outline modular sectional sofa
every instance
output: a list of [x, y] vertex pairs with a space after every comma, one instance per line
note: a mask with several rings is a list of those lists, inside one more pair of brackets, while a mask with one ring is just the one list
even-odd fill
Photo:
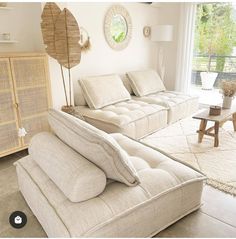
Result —
[[[156, 72], [152, 70], [147, 70], [126, 73], [128, 77], [122, 77], [122, 79], [117, 75], [111, 75], [88, 77], [79, 80], [79, 86], [76, 87], [76, 100], [75, 115], [82, 115], [87, 122], [108, 133], [121, 133], [138, 140], [160, 129], [165, 127], [169, 124], [175, 122], [188, 116], [195, 112], [198, 108], [198, 98], [187, 95], [177, 92], [166, 91], [166, 90], [160, 78]], [[78, 93], [80, 96], [78, 99]]]
[[49, 237], [148, 237], [154, 235], [186, 215], [200, 207], [204, 176], [198, 172], [174, 160], [167, 155], [144, 145], [128, 137], [118, 133], [110, 135], [70, 115], [54, 110], [49, 110], [49, 123], [54, 133], [40, 133], [33, 138], [29, 147], [29, 155], [15, 163], [18, 177], [19, 187], [26, 201]]
[[198, 104], [198, 96], [192, 96], [178, 92], [174, 91], [167, 91], [162, 81], [156, 71], [150, 70], [146, 70], [144, 71], [135, 71], [127, 73], [130, 83], [132, 87], [132, 91], [131, 94], [134, 93], [133, 99], [152, 104], [160, 105], [168, 109], [168, 124], [173, 123], [189, 116], [198, 110], [199, 105]]

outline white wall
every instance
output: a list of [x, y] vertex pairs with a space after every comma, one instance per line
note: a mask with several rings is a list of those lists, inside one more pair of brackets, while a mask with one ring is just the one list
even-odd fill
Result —
[[159, 43], [162, 45], [164, 52], [166, 70], [164, 82], [168, 90], [175, 90], [176, 70], [177, 53], [178, 45], [178, 41], [179, 37], [178, 32], [179, 28], [180, 8], [181, 3], [165, 3], [160, 6], [158, 14], [158, 24], [162, 24], [173, 25], [174, 29], [173, 36], [173, 41], [171, 42], [165, 42]]
[[40, 26], [41, 4], [39, 3], [8, 3], [8, 6], [13, 8], [10, 10], [0, 10], [0, 34], [5, 33], [11, 33], [11, 38], [18, 41], [18, 43], [10, 44], [0, 44], [0, 52], [17, 52], [42, 51], [44, 48], [42, 43], [42, 39], [40, 30]]
[[[163, 44], [166, 62], [166, 72], [165, 83], [168, 89], [174, 89], [175, 76], [176, 70], [177, 47], [179, 12], [179, 3], [163, 3], [158, 7], [151, 7], [150, 5], [138, 3], [121, 3], [128, 11], [131, 16], [133, 26], [132, 37], [128, 47], [121, 51], [116, 51], [110, 48], [105, 39], [103, 26], [105, 15], [112, 3], [58, 3], [61, 8], [66, 7], [70, 9], [76, 18], [80, 26], [86, 28], [90, 35], [92, 48], [89, 52], [82, 54], [81, 63], [72, 70], [74, 85], [77, 86], [78, 79], [83, 76], [92, 75], [115, 73], [121, 74], [131, 70], [151, 68], [156, 68], [157, 64], [157, 52], [158, 44], [152, 42], [144, 37], [142, 32], [144, 26], [148, 25], [163, 24], [170, 24], [174, 25], [174, 41], [172, 42]], [[44, 49], [40, 27], [42, 3], [8, 3], [13, 9], [9, 11], [0, 11], [0, 33], [6, 32], [10, 32], [13, 38], [20, 42], [16, 44], [0, 44], [0, 52], [33, 51], [44, 51]], [[53, 59], [49, 57], [49, 62], [53, 104], [54, 108], [59, 108], [66, 103], [65, 101], [59, 64]]]
[[[152, 42], [144, 37], [142, 32], [144, 26], [157, 24], [158, 14], [158, 8], [154, 8], [144, 4], [136, 3], [126, 3], [122, 4], [128, 11], [131, 17], [133, 27], [132, 34], [132, 38], [127, 48], [121, 51], [117, 51], [110, 48], [105, 39], [103, 25], [106, 12], [112, 4], [110, 3], [67, 3], [67, 7], [77, 19], [79, 25], [84, 27], [89, 33], [91, 40], [92, 47], [90, 51], [82, 54], [81, 63], [72, 69], [72, 74], [75, 87], [79, 78], [84, 76], [93, 75], [115, 73], [124, 73], [127, 71], [150, 68], [156, 68], [157, 44]], [[52, 87], [54, 107], [58, 108], [65, 104], [59, 66], [55, 60], [51, 59], [50, 64]]]

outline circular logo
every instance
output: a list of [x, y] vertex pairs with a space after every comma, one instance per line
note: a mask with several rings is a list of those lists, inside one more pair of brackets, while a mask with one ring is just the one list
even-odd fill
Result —
[[12, 227], [19, 229], [24, 227], [26, 225], [27, 221], [27, 217], [23, 212], [19, 211], [16, 211], [12, 213], [9, 218], [9, 223], [10, 223]]

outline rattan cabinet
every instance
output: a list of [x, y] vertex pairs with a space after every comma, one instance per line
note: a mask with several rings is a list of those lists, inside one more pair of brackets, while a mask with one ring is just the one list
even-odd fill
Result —
[[50, 88], [49, 79], [47, 58], [46, 54], [40, 53], [15, 54], [11, 53], [12, 54], [4, 54], [0, 55], [0, 157], [4, 156], [23, 149], [27, 147], [32, 136], [39, 132], [49, 130], [49, 126], [47, 120], [47, 111], [51, 104]]

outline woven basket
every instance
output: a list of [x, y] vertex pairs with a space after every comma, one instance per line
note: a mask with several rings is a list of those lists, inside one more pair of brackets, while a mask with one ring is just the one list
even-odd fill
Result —
[[221, 114], [221, 107], [219, 106], [210, 106], [209, 115], [213, 116], [217, 116]]

